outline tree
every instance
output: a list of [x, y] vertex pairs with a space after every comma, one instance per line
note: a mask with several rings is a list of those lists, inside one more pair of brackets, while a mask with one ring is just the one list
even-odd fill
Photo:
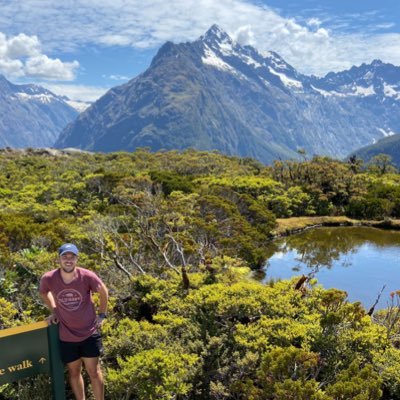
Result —
[[384, 154], [381, 153], [373, 157], [370, 161], [370, 166], [369, 168], [371, 172], [375, 172], [380, 175], [383, 175], [387, 173], [391, 173], [396, 171], [396, 170], [392, 163], [392, 158], [390, 155]]

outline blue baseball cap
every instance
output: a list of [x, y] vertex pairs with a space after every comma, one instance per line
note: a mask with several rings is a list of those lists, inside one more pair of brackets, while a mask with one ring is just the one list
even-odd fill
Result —
[[59, 256], [63, 256], [62, 255], [69, 252], [72, 253], [77, 256], [79, 252], [77, 246], [71, 243], [65, 243], [67, 244], [63, 244], [58, 250], [58, 251]]

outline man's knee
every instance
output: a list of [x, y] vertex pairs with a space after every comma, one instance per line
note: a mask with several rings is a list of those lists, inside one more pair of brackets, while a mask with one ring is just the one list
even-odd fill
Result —
[[80, 362], [75, 361], [75, 362], [67, 364], [69, 376], [72, 378], [78, 378], [81, 374], [82, 367], [82, 363]]
[[93, 378], [94, 380], [99, 379], [101, 380], [102, 378], [102, 373], [100, 367], [100, 365], [98, 365], [94, 366], [86, 367], [86, 371], [92, 381]]

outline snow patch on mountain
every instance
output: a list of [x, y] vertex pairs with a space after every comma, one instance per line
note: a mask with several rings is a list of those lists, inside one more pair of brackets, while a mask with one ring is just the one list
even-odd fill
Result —
[[211, 48], [206, 45], [205, 44], [204, 51], [204, 55], [201, 59], [204, 64], [209, 65], [218, 69], [222, 71], [231, 73], [243, 79], [247, 80], [247, 77], [242, 73], [236, 69], [226, 62], [215, 53]]
[[257, 68], [264, 66], [250, 56], [243, 53], [239, 51], [235, 51], [234, 44], [231, 40], [225, 39], [223, 39], [223, 40], [219, 45], [217, 49], [213, 48], [213, 50], [218, 52], [219, 53], [223, 56], [228, 57], [236, 57], [240, 59], [245, 63], [248, 65], [253, 66]]
[[358, 86], [356, 86], [352, 89], [354, 90], [353, 95], [358, 96], [367, 96], [376, 95], [376, 93], [373, 86], [372, 85], [368, 87]]
[[33, 94], [38, 93], [43, 93], [43, 88], [37, 85], [33, 84], [29, 85], [22, 85], [25, 91], [25, 93], [29, 93], [29, 92]]
[[81, 113], [87, 109], [91, 104], [89, 103], [84, 102], [80, 101], [66, 100], [66, 103], [80, 113]]
[[274, 69], [270, 67], [268, 67], [270, 73], [271, 73], [279, 77], [281, 81], [286, 87], [293, 88], [303, 89], [303, 85], [300, 81], [293, 79], [290, 78], [284, 74], [276, 71]]
[[384, 137], [387, 137], [392, 136], [396, 134], [397, 133], [391, 130], [390, 129], [386, 130], [382, 128], [377, 129], [382, 133]]
[[285, 69], [287, 68], [287, 64], [281, 59], [279, 59], [275, 56], [272, 53], [270, 57], [270, 62], [275, 68], [280, 69]]
[[248, 56], [244, 55], [241, 57], [244, 62], [249, 65], [253, 66], [257, 68], [263, 67], [264, 66], [252, 58]]
[[312, 85], [311, 84], [311, 88], [315, 91], [321, 94], [322, 96], [327, 97], [334, 96], [332, 95], [340, 96], [345, 97], [343, 96], [345, 95], [334, 92], [331, 91], [331, 92], [318, 88]]
[[205, 46], [204, 53], [204, 57], [202, 57], [202, 62], [205, 64], [210, 65], [224, 71], [235, 72], [235, 69], [216, 55], [214, 51], [212, 50], [207, 46]]
[[47, 94], [43, 93], [35, 94], [30, 94], [22, 92], [15, 93], [15, 94], [20, 100], [25, 101], [38, 101], [44, 104], [48, 104], [52, 102], [57, 100], [54, 96]]
[[228, 56], [233, 54], [234, 53], [233, 49], [232, 42], [228, 40], [224, 40], [219, 44], [219, 48], [220, 50], [222, 55]]
[[386, 83], [384, 83], [384, 88], [383, 88], [385, 96], [389, 97], [393, 97], [396, 100], [400, 100], [400, 92], [399, 92], [397, 87]]
[[367, 81], [369, 81], [373, 79], [374, 75], [375, 74], [371, 71], [369, 71], [364, 75], [364, 79]]
[[350, 89], [349, 87], [341, 88], [342, 92], [341, 93], [333, 90], [329, 91], [324, 90], [320, 88], [318, 88], [311, 84], [311, 88], [315, 91], [316, 91], [325, 97], [335, 96], [338, 97], [357, 96], [361, 97], [365, 97], [369, 96], [376, 95], [376, 93], [373, 86], [366, 87], [360, 86], [352, 86]]
[[260, 80], [264, 83], [264, 85], [267, 87], [271, 86], [271, 83], [267, 80], [261, 77], [260, 76]]

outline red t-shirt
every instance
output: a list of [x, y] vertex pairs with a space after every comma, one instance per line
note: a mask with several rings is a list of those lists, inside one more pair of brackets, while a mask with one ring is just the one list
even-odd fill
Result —
[[77, 267], [76, 269], [77, 275], [75, 279], [67, 284], [63, 281], [59, 268], [48, 272], [43, 275], [40, 282], [40, 293], [45, 294], [51, 292], [54, 298], [56, 305], [56, 313], [59, 320], [60, 332], [60, 340], [70, 342], [80, 342], [91, 336], [96, 330], [96, 311], [92, 300], [91, 293], [98, 291], [102, 281], [95, 273], [86, 269]]

